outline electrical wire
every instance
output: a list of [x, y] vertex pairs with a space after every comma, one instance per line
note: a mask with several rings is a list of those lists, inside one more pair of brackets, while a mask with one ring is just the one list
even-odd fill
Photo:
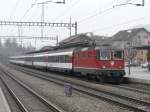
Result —
[[[28, 14], [33, 7], [32, 3], [31, 5], [30, 7], [29, 7], [21, 18], [21, 20]], [[33, 2], [34, 5], [37, 1], [38, 0], [36, 0]]]
[[107, 12], [111, 11], [114, 7], [113, 7], [106, 9], [102, 11], [97, 12], [94, 14], [82, 19], [79, 21], [78, 20], [78, 24], [79, 24], [86, 21], [91, 19], [92, 18]]
[[53, 19], [53, 20], [57, 20], [56, 19], [64, 17], [70, 10], [71, 12], [71, 8], [72, 10], [80, 1], [81, 0], [77, 0], [69, 7], [61, 14]]
[[150, 18], [150, 16], [146, 16], [144, 17], [138, 18], [131, 20], [121, 23], [112, 25], [107, 27], [102, 28], [98, 28], [98, 29], [92, 31], [92, 32], [103, 31], [101, 30], [106, 30], [116, 27], [127, 24], [139, 21], [143, 20], [148, 19]]
[[[113, 7], [106, 9], [100, 12], [98, 11], [100, 10], [96, 10], [92, 13], [96, 13], [83, 19], [77, 22], [80, 24], [84, 22], [88, 19], [92, 18], [98, 15], [102, 14], [106, 12], [108, 12], [114, 8]], [[67, 8], [66, 12], [67, 11], [69, 10], [70, 12], [70, 8], [71, 8], [75, 5], [73, 4], [77, 4], [79, 1], [79, 0], [75, 2], [68, 8]], [[107, 3], [107, 6], [113, 3], [111, 2], [110, 1], [108, 5]], [[59, 15], [59, 19], [61, 17], [65, 15], [63, 14], [60, 16]], [[57, 19], [58, 17], [56, 18], [54, 19]]]
[[[102, 14], [106, 12], [108, 12], [117, 7], [114, 7], [117, 5], [113, 5], [113, 6], [109, 8], [102, 11], [97, 11], [99, 12], [95, 11], [97, 12], [93, 12], [94, 14], [82, 19], [78, 21], [79, 24], [88, 20], [92, 18]], [[130, 2], [131, 1], [133, 0], [126, 0], [125, 4], [126, 2], [126, 4]], [[115, 2], [115, 1], [114, 0], [114, 2]]]
[[11, 12], [10, 18], [11, 17], [15, 14], [15, 13], [18, 6], [20, 2], [20, 0], [17, 0], [13, 9]]

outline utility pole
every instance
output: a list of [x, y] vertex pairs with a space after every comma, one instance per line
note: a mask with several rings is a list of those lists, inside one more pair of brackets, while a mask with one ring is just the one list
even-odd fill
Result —
[[22, 33], [22, 26], [19, 26], [18, 24], [18, 34], [19, 40], [21, 43], [21, 47], [22, 45], [22, 37], [21, 39]]
[[75, 22], [75, 35], [77, 35], [77, 30], [78, 26], [77, 28], [77, 22]]
[[59, 42], [58, 38], [58, 34], [56, 37], [56, 47], [58, 44], [58, 40]]
[[71, 38], [71, 34], [72, 28], [71, 30], [72, 26], [71, 28], [71, 21], [72, 23], [71, 18], [70, 16], [70, 29], [69, 27], [70, 32], [70, 36]]
[[45, 5], [46, 4], [48, 4], [50, 2], [60, 4], [65, 4], [65, 0], [63, 0], [63, 2], [58, 1], [60, 2], [49, 1], [41, 2], [40, 3], [32, 4], [33, 5], [41, 5], [41, 39], [43, 37], [44, 33], [44, 25], [42, 25], [44, 22], [45, 10], [44, 11]]
[[35, 51], [36, 49], [36, 43], [37, 41], [35, 37], [35, 39]]
[[41, 13], [41, 38], [43, 38], [44, 34], [43, 36], [44, 29], [44, 25], [43, 27], [42, 23], [44, 23], [44, 9], [45, 5], [44, 7], [45, 4], [40, 4], [42, 5], [41, 10], [42, 8]]

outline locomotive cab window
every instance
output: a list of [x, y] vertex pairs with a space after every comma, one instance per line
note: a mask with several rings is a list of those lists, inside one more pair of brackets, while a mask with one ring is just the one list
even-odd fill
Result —
[[111, 58], [111, 54], [110, 50], [106, 49], [101, 49], [100, 52], [100, 59], [103, 60], [110, 60]]
[[114, 51], [114, 59], [122, 59], [123, 57], [123, 52], [118, 50], [116, 51]]

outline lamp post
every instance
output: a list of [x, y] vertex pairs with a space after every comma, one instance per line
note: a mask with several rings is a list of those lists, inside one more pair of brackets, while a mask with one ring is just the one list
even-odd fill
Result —
[[128, 74], [130, 75], [131, 74], [131, 70], [130, 66], [131, 62], [131, 43], [129, 42], [127, 43], [128, 47]]

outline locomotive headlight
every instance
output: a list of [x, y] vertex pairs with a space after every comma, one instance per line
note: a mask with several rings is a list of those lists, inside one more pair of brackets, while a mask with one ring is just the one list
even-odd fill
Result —
[[102, 66], [103, 69], [107, 68], [105, 67], [107, 66]]
[[119, 66], [119, 68], [122, 68], [122, 66]]
[[112, 61], [110, 62], [111, 66], [114, 66], [114, 61]]

